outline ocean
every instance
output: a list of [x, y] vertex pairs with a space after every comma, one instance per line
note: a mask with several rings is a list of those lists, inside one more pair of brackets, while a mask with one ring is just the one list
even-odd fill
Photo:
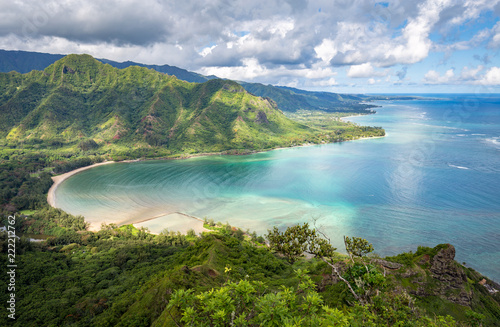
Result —
[[56, 191], [56, 205], [73, 214], [82, 214], [90, 221], [104, 220], [117, 223], [132, 223], [155, 217], [164, 218], [149, 221], [149, 228], [156, 233], [162, 230], [162, 221], [175, 211], [202, 218], [209, 218], [263, 234], [274, 225], [283, 228], [297, 223], [308, 222], [323, 230], [339, 250], [343, 250], [342, 236], [346, 235], [367, 238], [380, 256], [392, 255], [405, 251], [416, 251], [419, 245], [433, 247], [441, 242], [455, 245], [457, 260], [500, 282], [500, 94], [433, 94], [417, 100], [378, 101], [377, 114], [348, 118], [359, 125], [382, 126], [386, 131], [387, 137], [331, 144], [283, 149], [244, 156], [209, 156], [182, 160], [150, 161], [105, 165], [82, 172], [63, 182]]

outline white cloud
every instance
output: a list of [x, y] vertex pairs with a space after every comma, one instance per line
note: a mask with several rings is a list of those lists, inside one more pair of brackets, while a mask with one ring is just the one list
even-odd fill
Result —
[[328, 79], [317, 81], [312, 82], [312, 85], [317, 86], [334, 86], [338, 84], [335, 79], [336, 78], [330, 78]]
[[484, 66], [480, 65], [478, 67], [474, 68], [464, 67], [460, 75], [459, 80], [464, 81], [472, 81], [477, 80], [479, 72], [481, 72], [484, 68]]
[[449, 25], [458, 25], [473, 19], [477, 18], [480, 14], [482, 12], [486, 10], [493, 10], [498, 3], [500, 3], [500, 0], [467, 0], [460, 4], [463, 6], [460, 11], [460, 15], [458, 15], [449, 21]]
[[493, 86], [500, 85], [500, 67], [495, 66], [488, 69], [485, 73], [481, 74], [484, 69], [484, 66], [480, 65], [475, 68], [464, 67], [459, 75], [455, 75], [453, 68], [448, 70], [442, 75], [436, 71], [432, 70], [426, 73], [423, 81], [427, 84], [440, 84], [463, 85], [486, 85]]
[[500, 85], [500, 67], [493, 67], [488, 70], [483, 78], [477, 82], [477, 84], [486, 85]]
[[492, 28], [492, 36], [490, 41], [488, 45], [491, 48], [499, 48], [500, 46], [500, 22], [496, 22], [498, 23]]
[[270, 72], [263, 66], [262, 66], [256, 58], [250, 58], [242, 60], [242, 66], [234, 67], [206, 67], [200, 70], [204, 75], [215, 75], [219, 77], [224, 78], [239, 80], [251, 80], [259, 76], [265, 76]]
[[365, 63], [363, 64], [350, 66], [350, 67], [347, 73], [347, 76], [353, 78], [364, 78], [378, 76], [385, 76], [389, 73], [388, 72], [387, 70], [383, 71], [376, 71], [373, 66], [369, 63]]
[[211, 51], [217, 47], [217, 46], [218, 45], [214, 45], [210, 47], [206, 47], [202, 49], [199, 53], [202, 57], [205, 57], [213, 52]]
[[323, 39], [322, 43], [314, 48], [317, 57], [321, 59], [324, 63], [329, 63], [332, 58], [337, 54], [337, 49], [336, 49], [334, 41], [330, 39]]
[[455, 76], [454, 74], [454, 70], [452, 69], [448, 69], [444, 75], [439, 75], [441, 74], [434, 70], [431, 70], [425, 74], [424, 78], [424, 82], [428, 84], [447, 84], [453, 81]]

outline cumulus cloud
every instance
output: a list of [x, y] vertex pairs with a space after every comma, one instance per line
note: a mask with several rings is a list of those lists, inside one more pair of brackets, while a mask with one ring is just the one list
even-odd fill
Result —
[[488, 69], [484, 72], [485, 66], [480, 65], [474, 68], [464, 67], [459, 75], [455, 75], [454, 69], [449, 69], [443, 75], [434, 70], [431, 70], [426, 73], [424, 79], [424, 83], [429, 84], [438, 84], [467, 85], [479, 85], [496, 86], [500, 85], [500, 67], [495, 66]]
[[[327, 86], [350, 83], [349, 78], [371, 78], [378, 83], [377, 77], [387, 76], [391, 73], [387, 68], [404, 65], [395, 75], [401, 81], [407, 78], [407, 67], [425, 60], [434, 52], [452, 53], [481, 46], [496, 49], [500, 47], [500, 23], [490, 26], [483, 25], [470, 36], [458, 35], [454, 41], [439, 42], [439, 36], [444, 39], [464, 23], [471, 25], [486, 12], [498, 11], [500, 0], [426, 0], [410, 1], [390, 0], [383, 2], [368, 0], [237, 0], [177, 1], [155, 0], [89, 0], [80, 2], [51, 0], [43, 1], [29, 0], [1, 1], [2, 10], [0, 16], [0, 48], [59, 53], [89, 53], [97, 57], [121, 61], [130, 60], [148, 63], [175, 65], [202, 73], [237, 79], [248, 79], [270, 83], [293, 83], [298, 85]], [[460, 78], [434, 72], [428, 76], [428, 83], [437, 83]], [[492, 59], [491, 55], [482, 62], [487, 66]], [[495, 81], [493, 71], [489, 81]], [[337, 71], [347, 74], [338, 76]]]
[[488, 85], [500, 85], [500, 67], [493, 67], [489, 69], [485, 75], [481, 80], [477, 81], [477, 84]]
[[448, 69], [444, 75], [442, 75], [436, 71], [435, 70], [431, 70], [425, 74], [424, 78], [424, 82], [428, 84], [448, 84], [453, 81], [454, 77], [455, 77], [453, 69]]
[[365, 63], [363, 64], [350, 66], [349, 71], [348, 69], [347, 75], [348, 77], [357, 78], [365, 78], [377, 76], [384, 76], [388, 74], [387, 70], [383, 71], [376, 71], [373, 66], [369, 63]]

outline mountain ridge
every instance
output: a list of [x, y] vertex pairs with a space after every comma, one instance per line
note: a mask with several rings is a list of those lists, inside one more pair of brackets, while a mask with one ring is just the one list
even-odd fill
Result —
[[[295, 112], [299, 110], [318, 110], [330, 112], [372, 113], [371, 109], [377, 106], [366, 104], [361, 104], [360, 101], [380, 100], [382, 97], [372, 96], [339, 94], [330, 92], [319, 92], [307, 91], [289, 87], [281, 86], [266, 85], [259, 83], [250, 83], [242, 81], [238, 81], [247, 91], [257, 96], [266, 97], [273, 99], [281, 110], [286, 111]], [[23, 73], [27, 73], [34, 69], [38, 70], [42, 70], [54, 62], [64, 57], [64, 55], [46, 54], [33, 52], [0, 50], [0, 72], [9, 72], [13, 70]], [[149, 65], [130, 61], [122, 62], [118, 62], [106, 59], [96, 59], [115, 67], [121, 69], [133, 66], [137, 66], [155, 70], [162, 73], [175, 76], [179, 79], [189, 82], [202, 83], [212, 79], [216, 79], [219, 77], [211, 75], [206, 76], [183, 69], [175, 66], [165, 65]]]
[[304, 142], [318, 131], [287, 119], [272, 100], [253, 96], [244, 90], [242, 86], [230, 80], [213, 79], [203, 83], [189, 83], [144, 67], [131, 66], [121, 70], [100, 62], [88, 55], [69, 55], [57, 61], [42, 71], [32, 71], [26, 74], [12, 73], [0, 73], [0, 118], [1, 136], [10, 140], [35, 138], [43, 140], [60, 139], [64, 142], [74, 142], [87, 139], [94, 139], [99, 143], [122, 142], [133, 144], [140, 147], [158, 146], [195, 152], [214, 151], [242, 148], [257, 149], [275, 147], [294, 140]]

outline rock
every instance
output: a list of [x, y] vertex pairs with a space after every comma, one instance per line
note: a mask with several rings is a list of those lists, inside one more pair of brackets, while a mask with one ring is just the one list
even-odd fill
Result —
[[389, 269], [395, 269], [393, 270], [399, 269], [404, 266], [401, 264], [392, 262], [380, 259], [375, 259], [371, 260], [372, 263], [377, 264]]
[[267, 116], [264, 111], [259, 111], [256, 118], [255, 122], [260, 123], [270, 124], [267, 118]]
[[451, 283], [455, 285], [461, 285], [462, 283], [467, 281], [466, 276], [462, 269], [458, 267], [454, 260], [455, 256], [455, 250], [454, 245], [448, 244], [447, 248], [441, 249], [432, 259], [432, 264], [429, 270], [433, 273], [433, 277], [442, 281]]
[[466, 275], [462, 268], [454, 261], [455, 255], [455, 249], [451, 244], [447, 244], [447, 247], [442, 249], [432, 258], [430, 270], [432, 274], [432, 277], [440, 281], [439, 286], [435, 291], [436, 295], [442, 296], [455, 303], [466, 306], [469, 306], [472, 295], [467, 292], [465, 288], [467, 281]]

